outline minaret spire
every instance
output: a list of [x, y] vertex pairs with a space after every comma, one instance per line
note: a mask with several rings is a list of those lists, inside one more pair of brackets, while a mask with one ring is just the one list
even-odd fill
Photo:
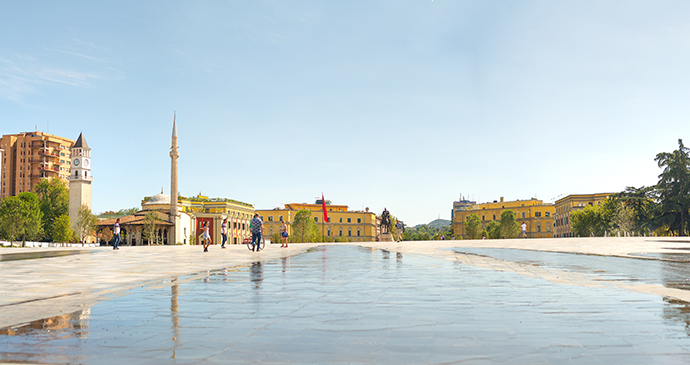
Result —
[[[175, 138], [177, 137], [176, 126], [176, 112], [174, 112], [174, 116], [173, 127], [172, 137]], [[176, 140], [174, 140], [174, 143], [176, 143]]]
[[176, 121], [176, 113], [174, 112], [172, 139], [172, 144], [170, 153], [171, 161], [171, 179], [170, 202], [170, 220], [174, 225], [172, 228], [172, 245], [180, 241], [177, 235], [179, 218], [178, 207], [178, 161], [179, 155], [177, 142]]

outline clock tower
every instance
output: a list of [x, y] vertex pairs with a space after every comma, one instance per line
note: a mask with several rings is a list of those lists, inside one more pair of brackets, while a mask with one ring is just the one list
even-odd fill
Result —
[[69, 182], [69, 214], [73, 229], [78, 218], [78, 213], [80, 208], [85, 204], [90, 210], [91, 206], [91, 185], [92, 181], [91, 170], [91, 150], [88, 146], [81, 132], [79, 137], [71, 149], [71, 166]]

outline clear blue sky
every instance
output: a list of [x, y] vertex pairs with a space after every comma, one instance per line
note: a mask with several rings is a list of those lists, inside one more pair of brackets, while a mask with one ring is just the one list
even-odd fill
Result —
[[385, 207], [409, 225], [450, 217], [451, 204], [462, 194], [479, 201], [538, 198], [550, 202], [566, 194], [620, 191], [627, 186], [654, 185], [660, 171], [653, 160], [656, 153], [676, 149], [678, 138], [688, 138], [690, 107], [690, 2], [682, 1], [196, 1], [0, 1], [0, 134], [37, 130], [75, 139], [82, 131], [93, 152], [93, 212], [139, 206], [142, 197], [170, 190], [169, 153], [173, 111], [177, 111], [180, 152], [180, 194], [233, 198], [266, 209], [293, 202], [311, 202], [322, 193], [335, 204], [348, 204], [353, 210], [368, 207], [378, 213]]

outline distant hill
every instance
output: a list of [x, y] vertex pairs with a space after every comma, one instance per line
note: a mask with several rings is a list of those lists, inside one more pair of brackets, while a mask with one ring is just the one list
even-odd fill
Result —
[[[427, 226], [435, 228], [444, 228], [448, 226], [451, 222], [450, 220], [438, 219], [437, 219], [425, 225]], [[423, 225], [418, 225], [413, 228], [416, 228]]]

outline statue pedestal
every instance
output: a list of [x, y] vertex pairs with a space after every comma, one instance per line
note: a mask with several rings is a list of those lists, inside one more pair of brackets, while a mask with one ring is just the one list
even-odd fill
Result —
[[388, 233], [384, 233], [386, 234], [381, 234], [379, 240], [381, 242], [393, 242], [395, 241], [392, 234]]

